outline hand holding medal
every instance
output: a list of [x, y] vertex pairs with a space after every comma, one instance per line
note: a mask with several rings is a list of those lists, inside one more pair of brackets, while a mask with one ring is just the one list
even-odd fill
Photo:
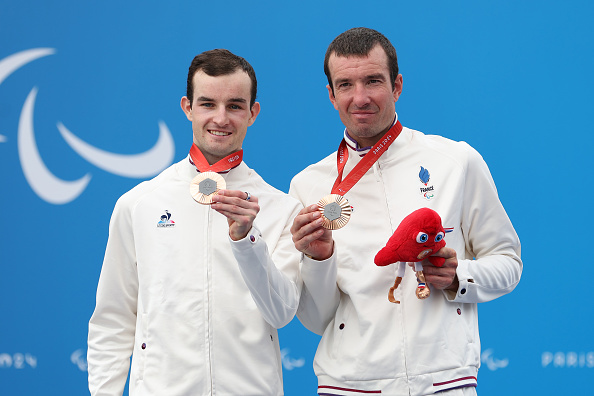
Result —
[[257, 197], [253, 196], [248, 192], [232, 190], [226, 190], [226, 184], [224, 178], [216, 172], [225, 171], [235, 167], [241, 163], [243, 155], [243, 149], [235, 152], [220, 160], [211, 166], [196, 145], [191, 145], [190, 156], [199, 173], [192, 181], [190, 185], [190, 193], [196, 202], [206, 205], [211, 205], [213, 209], [225, 216], [228, 221], [230, 238], [236, 241], [246, 237], [253, 224], [254, 219], [260, 210]]
[[344, 227], [350, 218], [352, 208], [344, 196], [351, 187], [356, 184], [372, 165], [388, 148], [402, 130], [401, 123], [397, 123], [387, 132], [355, 167], [342, 182], [342, 176], [348, 156], [346, 141], [342, 141], [337, 154], [338, 176], [330, 195], [323, 198], [317, 203], [303, 208], [295, 218], [291, 230], [294, 244], [297, 250], [312, 259], [320, 261], [330, 258], [334, 251], [334, 242], [331, 231]]

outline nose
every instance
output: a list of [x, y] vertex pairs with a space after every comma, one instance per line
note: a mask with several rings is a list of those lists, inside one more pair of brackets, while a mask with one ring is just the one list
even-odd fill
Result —
[[363, 108], [369, 105], [370, 103], [370, 99], [369, 94], [364, 84], [356, 84], [355, 86], [353, 99], [353, 103], [359, 108]]
[[229, 120], [226, 107], [224, 106], [220, 106], [216, 111], [213, 118], [213, 122], [220, 126], [225, 126], [228, 124]]

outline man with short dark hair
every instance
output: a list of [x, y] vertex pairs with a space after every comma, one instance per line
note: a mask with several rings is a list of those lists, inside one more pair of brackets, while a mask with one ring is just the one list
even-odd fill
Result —
[[123, 195], [116, 204], [110, 224], [109, 238], [97, 291], [97, 304], [89, 325], [88, 348], [89, 385], [92, 395], [122, 395], [132, 357], [129, 388], [132, 395], [283, 395], [282, 370], [277, 330], [291, 321], [298, 307], [300, 285], [298, 278], [299, 253], [292, 244], [290, 230], [292, 219], [302, 207], [296, 200], [266, 184], [259, 175], [242, 161], [242, 146], [248, 127], [252, 125], [260, 111], [260, 104], [256, 102], [257, 82], [253, 68], [246, 60], [220, 48], [194, 57], [188, 73], [187, 94], [181, 101], [181, 107], [193, 128], [193, 144], [187, 157]]
[[[291, 182], [290, 193], [306, 206], [295, 219], [291, 230], [296, 248], [303, 253], [301, 272], [303, 283], [300, 306], [297, 315], [305, 327], [322, 336], [314, 361], [319, 395], [351, 395], [374, 394], [417, 396], [443, 392], [448, 395], [475, 395], [480, 356], [476, 303], [488, 301], [511, 292], [519, 282], [522, 270], [519, 239], [499, 200], [491, 175], [481, 156], [467, 144], [425, 134], [402, 126], [395, 112], [395, 104], [402, 91], [403, 77], [399, 74], [395, 49], [386, 37], [371, 28], [355, 28], [340, 34], [328, 47], [324, 63], [330, 99], [346, 128], [338, 151], [299, 173]], [[424, 279], [416, 279], [414, 272], [407, 276], [396, 273], [396, 266], [380, 267], [375, 265], [374, 258], [408, 214], [422, 207], [432, 208], [441, 216], [443, 226], [451, 230], [445, 238], [446, 246], [434, 254], [446, 259], [442, 267], [435, 266], [425, 257], [422, 261]]]

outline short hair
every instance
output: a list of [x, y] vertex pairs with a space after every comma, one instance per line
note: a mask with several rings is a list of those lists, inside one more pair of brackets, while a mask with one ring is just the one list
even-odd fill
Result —
[[395, 88], [395, 81], [399, 73], [396, 50], [389, 40], [382, 34], [375, 30], [364, 27], [358, 27], [347, 30], [336, 37], [329, 46], [326, 52], [324, 62], [324, 71], [327, 77], [329, 85], [334, 93], [334, 89], [328, 63], [331, 55], [334, 54], [341, 57], [354, 56], [365, 57], [378, 44], [382, 47], [388, 58], [388, 65], [392, 87]]
[[213, 49], [202, 53], [194, 57], [189, 68], [187, 80], [187, 90], [186, 95], [192, 106], [194, 89], [193, 82], [193, 78], [196, 72], [200, 70], [206, 74], [213, 77], [232, 74], [238, 70], [241, 70], [247, 73], [251, 81], [251, 89], [250, 108], [255, 104], [257, 92], [257, 81], [255, 72], [252, 66], [243, 58], [232, 53], [225, 49]]

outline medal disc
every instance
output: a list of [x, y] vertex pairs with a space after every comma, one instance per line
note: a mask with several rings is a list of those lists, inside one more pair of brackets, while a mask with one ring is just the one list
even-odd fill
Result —
[[348, 222], [351, 216], [352, 208], [347, 199], [340, 195], [336, 194], [331, 194], [319, 200], [318, 204], [319, 210], [322, 215], [322, 226], [327, 229], [334, 230], [344, 227]]
[[225, 189], [226, 185], [225, 181], [222, 176], [215, 172], [208, 171], [199, 174], [195, 176], [190, 185], [190, 192], [195, 201], [201, 204], [210, 205], [212, 202], [212, 198], [220, 189]]

